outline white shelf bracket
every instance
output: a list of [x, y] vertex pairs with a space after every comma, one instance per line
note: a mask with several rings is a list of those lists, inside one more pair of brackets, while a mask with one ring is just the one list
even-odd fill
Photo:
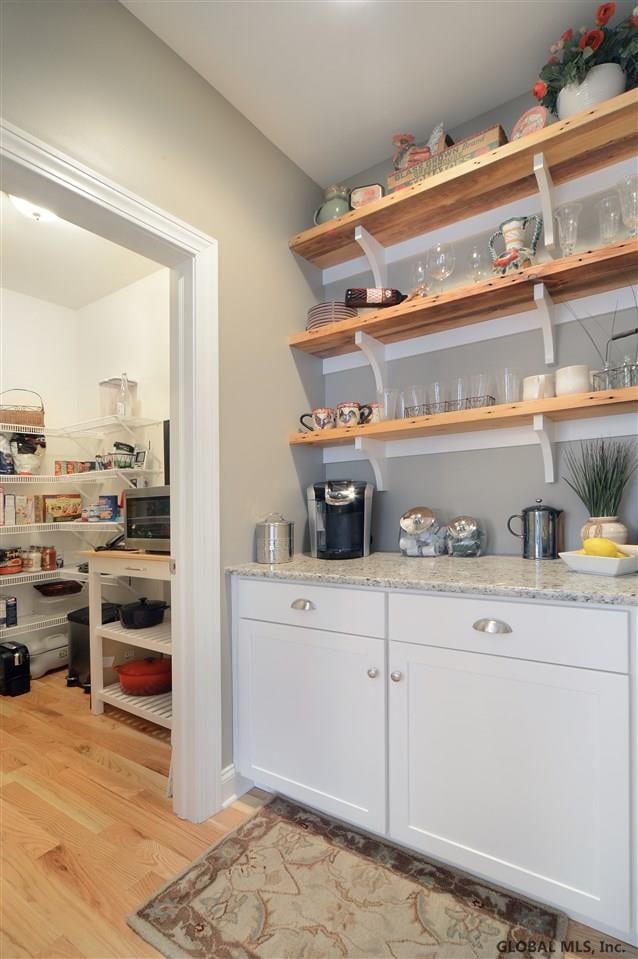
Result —
[[533, 420], [533, 429], [539, 441], [544, 464], [545, 480], [546, 483], [552, 483], [556, 482], [554, 455], [554, 423], [541, 414], [535, 414]]
[[546, 365], [552, 366], [556, 363], [555, 354], [555, 339], [554, 335], [555, 313], [555, 305], [548, 291], [543, 283], [535, 283], [533, 292], [535, 305], [539, 315], [544, 346], [545, 360]]
[[362, 226], [356, 226], [354, 233], [354, 239], [361, 247], [369, 262], [373, 274], [375, 287], [387, 287], [387, 275], [386, 252], [384, 247]]
[[385, 385], [387, 381], [387, 369], [384, 344], [362, 331], [355, 331], [355, 344], [365, 356], [371, 367], [374, 375], [377, 392], [381, 392], [386, 388]]
[[554, 227], [553, 206], [553, 191], [554, 187], [550, 169], [543, 152], [534, 155], [533, 162], [533, 168], [540, 194], [541, 210], [543, 220], [544, 242], [546, 249], [551, 252], [556, 248]]
[[387, 488], [387, 470], [386, 445], [383, 441], [357, 436], [355, 439], [355, 450], [364, 454], [369, 461], [374, 473], [376, 487], [378, 491], [385, 491]]

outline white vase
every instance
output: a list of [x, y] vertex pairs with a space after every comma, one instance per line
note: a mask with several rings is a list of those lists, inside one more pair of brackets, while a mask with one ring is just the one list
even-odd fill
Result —
[[626, 83], [625, 74], [619, 65], [614, 63], [604, 63], [592, 68], [581, 83], [568, 84], [559, 91], [557, 102], [557, 108], [559, 119], [563, 120], [600, 103], [616, 96], [624, 91]]
[[583, 540], [594, 537], [604, 537], [619, 545], [623, 545], [627, 543], [628, 535], [628, 531], [626, 526], [618, 521], [618, 516], [610, 516], [608, 517], [590, 517], [581, 530], [581, 537]]

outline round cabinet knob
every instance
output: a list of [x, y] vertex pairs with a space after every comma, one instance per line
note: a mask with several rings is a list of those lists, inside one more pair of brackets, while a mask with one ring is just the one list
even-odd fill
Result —
[[367, 670], [367, 674], [369, 678], [374, 679], [379, 675], [379, 671], [377, 667], [372, 667]]
[[511, 626], [507, 623], [503, 621], [487, 618], [483, 618], [474, 622], [472, 628], [477, 631], [492, 634], [507, 634], [512, 632]]
[[399, 671], [393, 671], [390, 675], [391, 680], [396, 683], [400, 682], [402, 678], [402, 673]]
[[295, 600], [291, 604], [291, 609], [303, 611], [307, 611], [314, 610], [315, 606], [313, 602], [307, 599], [300, 598]]

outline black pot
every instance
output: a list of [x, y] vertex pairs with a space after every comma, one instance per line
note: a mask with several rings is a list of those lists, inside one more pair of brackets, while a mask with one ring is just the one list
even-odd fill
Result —
[[154, 600], [149, 600], [145, 598], [141, 598], [138, 602], [122, 605], [119, 610], [120, 621], [125, 628], [138, 629], [151, 627], [161, 624], [164, 618], [164, 613], [168, 606], [164, 601]]

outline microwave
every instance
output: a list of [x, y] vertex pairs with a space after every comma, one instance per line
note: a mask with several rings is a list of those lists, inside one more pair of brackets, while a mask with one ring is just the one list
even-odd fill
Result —
[[170, 553], [170, 486], [135, 488], [124, 490], [123, 518], [125, 547], [165, 553]]

